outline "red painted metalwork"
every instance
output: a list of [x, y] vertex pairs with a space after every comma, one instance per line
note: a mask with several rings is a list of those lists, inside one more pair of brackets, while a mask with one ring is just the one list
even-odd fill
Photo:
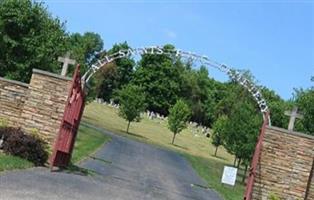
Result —
[[78, 129], [84, 108], [85, 102], [85, 94], [82, 87], [81, 82], [80, 67], [79, 64], [76, 68], [72, 81], [72, 85], [68, 97], [67, 102], [64, 113], [58, 136], [55, 143], [52, 155], [50, 161], [51, 168], [55, 166], [58, 167], [67, 167], [70, 161]]
[[253, 189], [255, 176], [256, 176], [256, 172], [259, 161], [262, 148], [262, 146], [263, 140], [265, 136], [266, 126], [269, 125], [269, 114], [268, 112], [264, 114], [264, 121], [260, 131], [260, 134], [258, 140], [252, 160], [251, 165], [249, 176], [247, 182], [246, 189], [245, 193], [244, 200], [251, 200], [252, 196]]

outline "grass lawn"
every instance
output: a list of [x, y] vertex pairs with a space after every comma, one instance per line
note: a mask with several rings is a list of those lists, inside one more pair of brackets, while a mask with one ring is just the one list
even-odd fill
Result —
[[[72, 158], [72, 163], [75, 163], [80, 161], [88, 156], [94, 152], [106, 142], [109, 141], [110, 138], [101, 133], [96, 130], [87, 127], [83, 125], [81, 125], [79, 129], [79, 131], [77, 137]], [[3, 153], [0, 153], [0, 172], [5, 170], [22, 169], [29, 168], [35, 166], [30, 162], [26, 160], [15, 156], [7, 155]]]
[[[173, 150], [178, 152], [185, 156], [190, 162], [193, 167], [199, 174], [202, 177], [208, 182], [208, 186], [214, 189], [221, 194], [222, 197], [227, 200], [237, 200], [243, 198], [244, 189], [244, 185], [238, 182], [235, 188], [221, 185], [220, 180], [224, 165], [232, 165], [234, 157], [228, 153], [222, 148], [220, 147], [218, 151], [218, 158], [213, 156], [215, 148], [211, 143], [210, 139], [201, 134], [196, 135], [192, 134], [192, 130], [190, 127], [177, 136], [175, 141], [175, 145], [171, 145], [172, 134], [167, 127], [167, 122], [156, 119], [152, 120], [145, 118], [140, 122], [136, 123], [131, 123], [129, 132], [131, 133], [126, 135], [127, 122], [118, 116], [118, 110], [114, 108], [96, 103], [90, 103], [85, 109], [83, 120], [89, 123], [122, 135], [128, 137], [165, 148]], [[239, 181], [242, 178], [238, 177]]]
[[87, 157], [91, 154], [93, 153], [105, 143], [109, 141], [110, 139], [109, 137], [103, 134], [96, 130], [83, 125], [81, 125], [79, 129], [79, 132], [77, 136], [72, 157], [72, 163], [75, 163], [80, 161]]
[[18, 169], [22, 169], [29, 168], [34, 166], [33, 163], [30, 162], [24, 159], [14, 156], [7, 155], [3, 153], [0, 153], [0, 172], [6, 170]]

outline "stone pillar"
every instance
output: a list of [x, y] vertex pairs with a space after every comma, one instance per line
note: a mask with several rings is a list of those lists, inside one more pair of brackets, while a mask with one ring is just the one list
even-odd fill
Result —
[[20, 126], [20, 118], [25, 100], [28, 94], [28, 89], [29, 85], [21, 82], [5, 79], [0, 77], [0, 119], [6, 122], [7, 124], [11, 126]]
[[307, 200], [313, 200], [313, 180], [311, 183], [309, 180], [312, 170], [314, 154], [314, 137], [312, 136], [275, 127], [267, 127], [264, 140], [256, 177], [253, 192], [253, 200], [267, 200], [270, 194], [276, 194], [279, 198], [287, 200], [305, 199], [306, 193], [308, 193], [308, 197]]
[[40, 70], [34, 69], [31, 80], [29, 86], [29, 94], [25, 101], [23, 110], [21, 116], [21, 127], [25, 130], [29, 132], [36, 130], [40, 133], [47, 142], [51, 145], [54, 141], [60, 127], [68, 94], [71, 84], [71, 79], [66, 77], [61, 76]]

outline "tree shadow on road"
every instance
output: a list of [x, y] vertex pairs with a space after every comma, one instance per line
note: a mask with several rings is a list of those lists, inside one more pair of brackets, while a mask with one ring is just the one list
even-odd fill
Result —
[[148, 140], [148, 138], [146, 138], [146, 137], [135, 133], [129, 132], [128, 133], [125, 131], [122, 132], [126, 135], [132, 136], [146, 140]]
[[83, 176], [91, 176], [97, 174], [97, 172], [89, 169], [83, 168], [79, 166], [75, 165], [71, 163], [68, 167], [61, 167], [55, 170], [52, 170], [52, 172], [62, 172], [70, 174], [78, 175]]
[[227, 160], [227, 159], [221, 156], [217, 155], [216, 156], [213, 154], [210, 155], [214, 158], [216, 158], [220, 160]]

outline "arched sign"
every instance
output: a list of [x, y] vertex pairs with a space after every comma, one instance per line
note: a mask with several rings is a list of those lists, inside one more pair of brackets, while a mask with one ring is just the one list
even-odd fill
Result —
[[228, 75], [232, 80], [234, 80], [244, 87], [248, 91], [249, 91], [252, 96], [258, 105], [261, 112], [263, 114], [264, 120], [268, 120], [270, 125], [270, 117], [266, 117], [268, 112], [268, 107], [266, 101], [263, 97], [260, 91], [256, 85], [244, 77], [242, 73], [237, 70], [230, 68], [223, 64], [220, 64], [210, 59], [206, 56], [201, 56], [192, 52], [188, 52], [177, 49], [166, 50], [162, 47], [156, 46], [150, 46], [152, 47], [133, 48], [121, 50], [117, 52], [110, 55], [105, 56], [103, 59], [99, 60], [89, 68], [82, 78], [83, 85], [86, 84], [95, 73], [101, 68], [107, 64], [112, 62], [117, 59], [137, 55], [151, 54], [152, 55], [164, 55], [175, 56], [181, 58], [190, 60], [194, 62], [198, 62], [204, 66], [213, 67]]

